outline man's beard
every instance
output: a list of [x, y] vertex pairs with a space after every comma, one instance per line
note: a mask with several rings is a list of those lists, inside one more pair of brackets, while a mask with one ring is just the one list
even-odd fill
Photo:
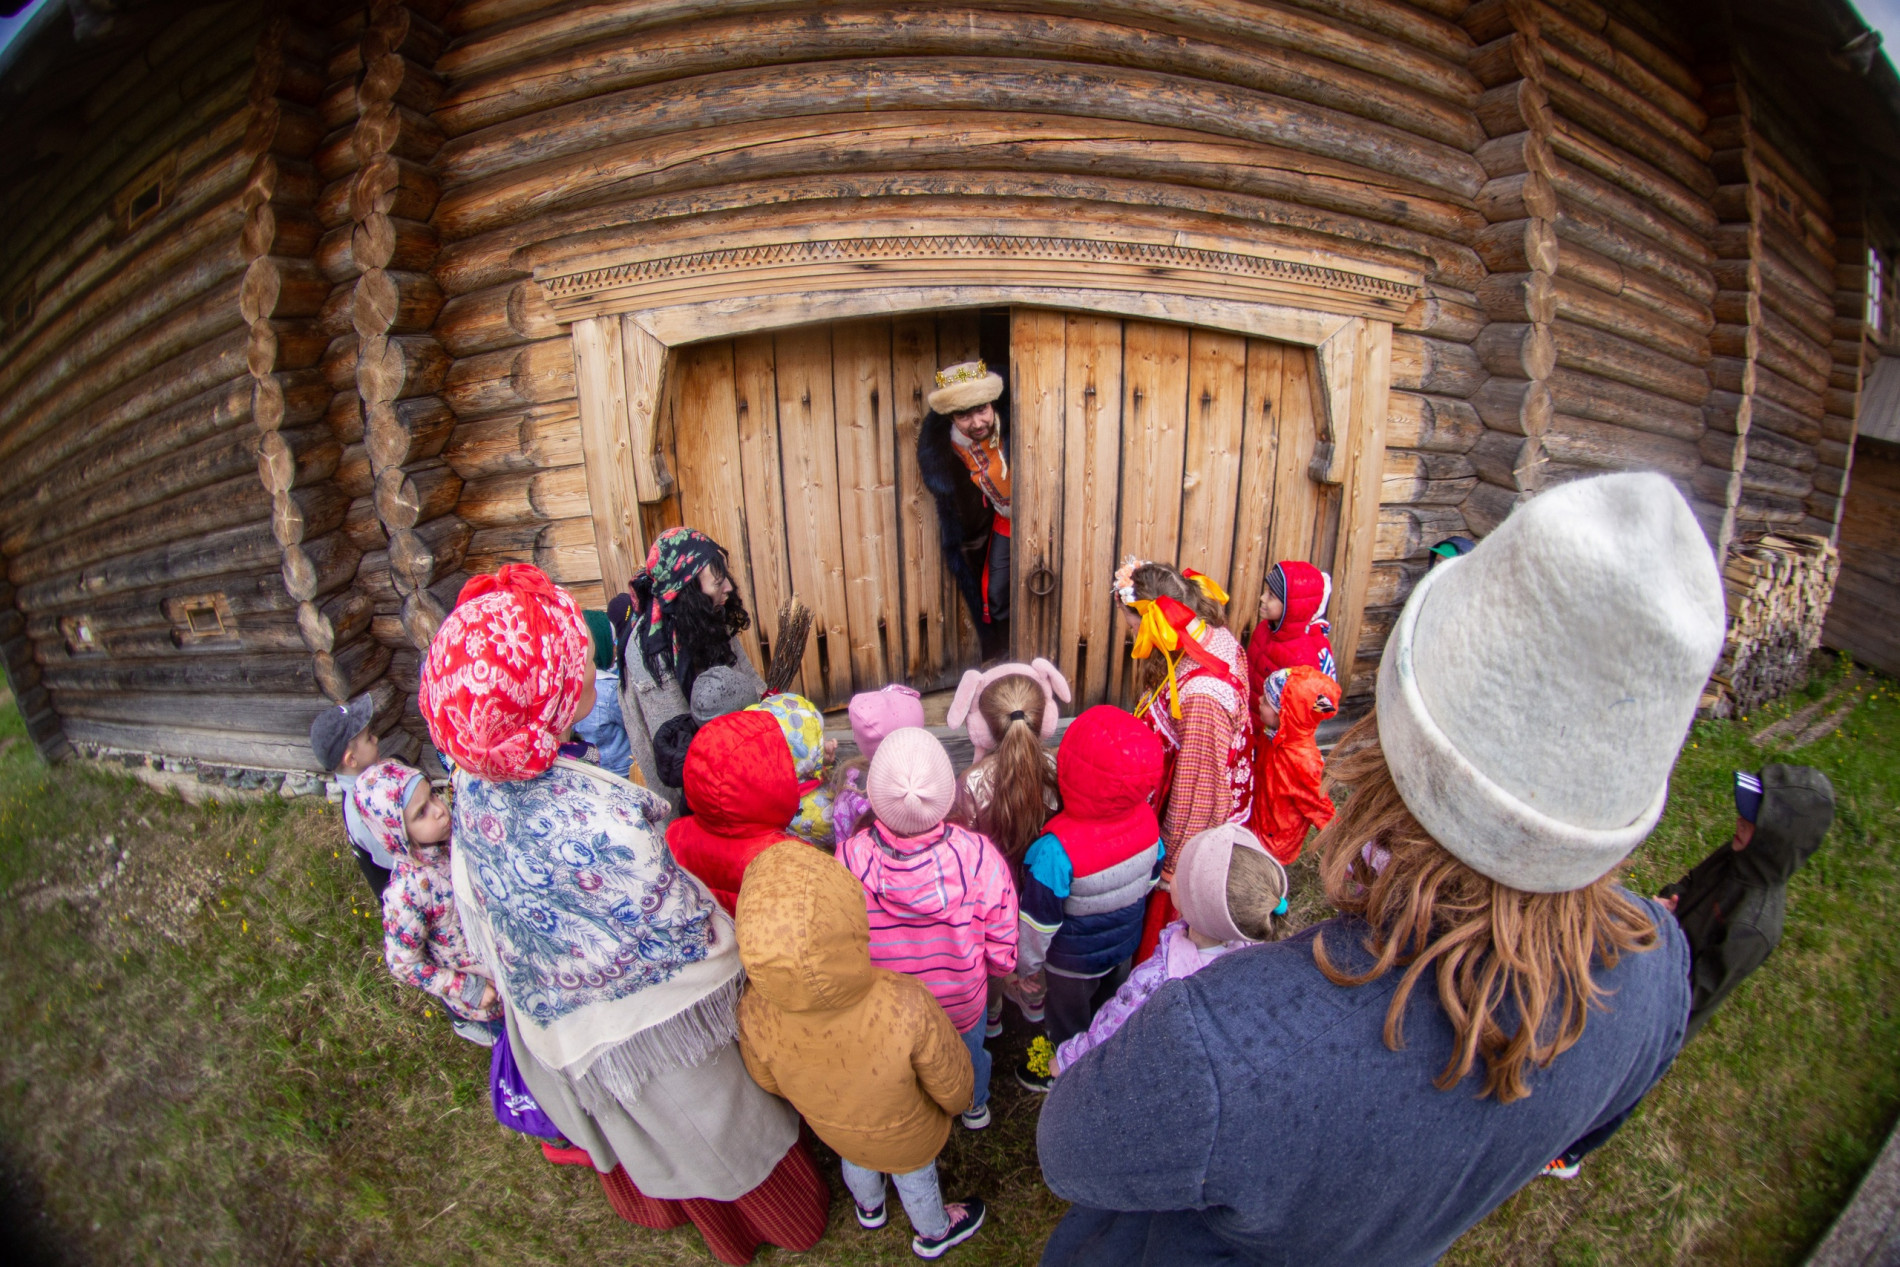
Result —
[[736, 589], [719, 605], [700, 589], [695, 577], [670, 605], [669, 615], [673, 621], [679, 662], [677, 668], [682, 689], [689, 699], [693, 683], [701, 672], [716, 665], [733, 666], [738, 660], [731, 644], [732, 637], [750, 626], [750, 617]]

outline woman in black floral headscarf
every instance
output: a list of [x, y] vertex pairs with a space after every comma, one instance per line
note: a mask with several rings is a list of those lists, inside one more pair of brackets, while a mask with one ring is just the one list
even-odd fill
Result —
[[757, 681], [758, 676], [736, 635], [750, 626], [750, 618], [727, 570], [727, 551], [708, 536], [691, 528], [675, 527], [661, 533], [650, 548], [644, 569], [631, 582], [628, 627], [620, 648], [623, 713], [637, 768], [647, 785], [667, 795], [678, 807], [680, 792], [660, 778], [651, 738], [665, 722], [688, 711], [692, 688], [701, 673], [714, 666], [730, 666]]

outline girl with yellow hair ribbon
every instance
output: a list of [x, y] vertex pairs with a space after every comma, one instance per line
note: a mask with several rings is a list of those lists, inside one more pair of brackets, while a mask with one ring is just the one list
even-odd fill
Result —
[[[1143, 666], [1144, 689], [1133, 712], [1163, 741], [1164, 770], [1157, 808], [1163, 827], [1162, 885], [1170, 883], [1176, 858], [1187, 841], [1202, 830], [1228, 822], [1245, 823], [1251, 810], [1253, 775], [1250, 753], [1252, 723], [1244, 648], [1226, 625], [1223, 608], [1228, 596], [1216, 581], [1196, 572], [1130, 557], [1115, 574], [1114, 589], [1134, 640], [1130, 656]], [[1161, 928], [1175, 917], [1167, 892], [1157, 891], [1150, 907], [1137, 963], [1151, 953]]]

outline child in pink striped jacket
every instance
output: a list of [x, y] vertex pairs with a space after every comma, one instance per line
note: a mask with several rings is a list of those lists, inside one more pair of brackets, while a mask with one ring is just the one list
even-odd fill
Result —
[[870, 766], [867, 784], [874, 820], [839, 846], [838, 860], [864, 884], [870, 928], [870, 957], [876, 966], [918, 977], [938, 1000], [970, 1051], [975, 1083], [972, 1107], [961, 1116], [967, 1129], [983, 1129], [991, 1120], [987, 1105], [991, 1058], [983, 1044], [988, 977], [1014, 971], [1017, 955], [1018, 900], [1008, 864], [987, 837], [945, 819], [956, 801], [957, 785], [950, 759], [939, 741], [923, 729], [904, 728], [883, 737]]

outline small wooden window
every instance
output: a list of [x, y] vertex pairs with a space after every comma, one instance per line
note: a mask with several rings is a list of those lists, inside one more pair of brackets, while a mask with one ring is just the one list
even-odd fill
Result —
[[115, 214], [120, 235], [129, 234], [153, 218], [169, 201], [176, 168], [176, 156], [169, 155], [139, 174], [120, 191], [115, 200]]
[[84, 615], [61, 618], [60, 627], [69, 652], [74, 655], [98, 653], [103, 650], [89, 618]]
[[165, 607], [173, 626], [173, 642], [180, 646], [235, 637], [237, 626], [226, 597], [222, 592], [178, 597], [166, 600]]

